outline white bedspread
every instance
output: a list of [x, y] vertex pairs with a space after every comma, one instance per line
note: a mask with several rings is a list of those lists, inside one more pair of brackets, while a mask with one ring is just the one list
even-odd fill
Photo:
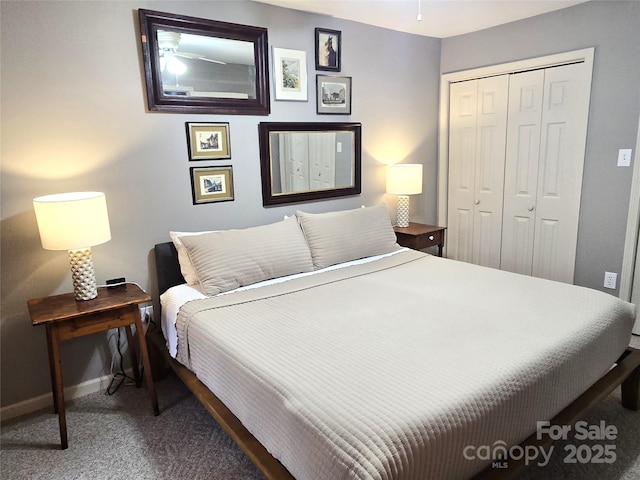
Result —
[[[185, 284], [181, 284], [170, 288], [160, 296], [161, 306], [161, 327], [170, 354], [174, 359], [177, 354], [178, 337], [176, 327], [177, 318], [181, 307], [190, 301], [208, 298], [199, 287]], [[220, 294], [225, 295], [242, 291], [266, 286], [291, 280], [351, 266], [372, 262], [390, 256], [409, 249], [404, 248], [393, 252], [355, 260], [331, 266], [317, 271], [301, 273], [264, 281], [238, 288], [234, 290]]]
[[296, 479], [467, 479], [487, 464], [463, 459], [464, 446], [491, 445], [500, 440], [514, 445], [535, 431], [536, 421], [550, 419], [608, 370], [628, 344], [633, 320], [633, 306], [602, 292], [499, 271], [409, 251], [376, 262], [220, 297], [190, 302], [181, 309], [178, 319], [178, 357], [223, 401], [265, 447], [284, 464]]

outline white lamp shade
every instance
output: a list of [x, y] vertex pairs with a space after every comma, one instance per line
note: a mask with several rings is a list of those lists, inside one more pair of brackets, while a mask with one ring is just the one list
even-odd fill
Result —
[[390, 194], [403, 195], [409, 195], [422, 193], [423, 172], [421, 164], [397, 164], [387, 166], [386, 188], [386, 192]]
[[33, 203], [43, 248], [49, 250], [77, 250], [101, 244], [110, 240], [111, 236], [105, 195], [101, 192], [73, 192], [39, 197], [34, 199]]

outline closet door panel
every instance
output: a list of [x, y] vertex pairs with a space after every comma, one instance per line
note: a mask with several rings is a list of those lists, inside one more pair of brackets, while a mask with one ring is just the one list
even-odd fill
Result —
[[455, 257], [448, 255], [449, 258], [454, 258], [461, 261], [468, 262], [472, 262], [472, 258], [471, 237], [473, 229], [473, 209], [458, 208], [449, 215], [449, 225], [448, 230], [454, 230], [455, 233], [449, 237], [448, 244], [448, 248], [456, 253]]
[[317, 190], [335, 188], [335, 178], [336, 134], [332, 132], [326, 132], [321, 135], [315, 135], [309, 136], [309, 149], [310, 189]]
[[309, 190], [310, 183], [309, 178], [308, 145], [307, 135], [303, 133], [293, 133], [285, 137], [281, 135], [280, 139], [281, 163], [280, 167], [281, 173], [281, 183], [283, 187], [283, 191], [304, 191]]
[[570, 283], [573, 283], [579, 215], [588, 114], [590, 86], [584, 73], [584, 63], [546, 69], [545, 78], [540, 160], [536, 208], [537, 214], [533, 268], [532, 275]]
[[558, 261], [557, 253], [561, 227], [560, 223], [556, 220], [543, 218], [537, 223], [536, 240], [536, 253], [532, 267], [535, 276], [550, 279], [556, 279], [562, 276], [564, 267], [563, 262]]
[[519, 216], [511, 216], [504, 221], [504, 229], [509, 231], [509, 240], [508, 244], [503, 242], [501, 269], [517, 273], [528, 275], [532, 273], [533, 242], [535, 231], [535, 220], [530, 216]]
[[470, 262], [472, 258], [473, 210], [474, 202], [475, 178], [477, 97], [478, 80], [451, 84], [450, 93], [450, 128], [449, 151], [448, 218], [447, 247], [448, 257]]
[[475, 208], [473, 230], [473, 248], [472, 263], [496, 268], [500, 268], [500, 259], [502, 228], [505, 154], [509, 76], [505, 75], [478, 80], [478, 94], [477, 121], [474, 204]]
[[538, 173], [544, 86], [544, 70], [537, 70], [512, 75], [510, 80], [505, 173], [501, 268], [513, 272], [531, 275], [534, 246]]

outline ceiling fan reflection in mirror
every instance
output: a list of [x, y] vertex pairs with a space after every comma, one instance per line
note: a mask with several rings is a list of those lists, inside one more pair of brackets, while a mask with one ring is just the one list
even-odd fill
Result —
[[182, 38], [182, 34], [178, 32], [159, 30], [157, 32], [161, 71], [165, 70], [177, 75], [181, 75], [186, 72], [187, 66], [176, 57], [180, 57], [195, 60], [200, 60], [219, 64], [226, 65], [226, 62], [209, 58], [202, 54], [183, 51], [178, 51]]

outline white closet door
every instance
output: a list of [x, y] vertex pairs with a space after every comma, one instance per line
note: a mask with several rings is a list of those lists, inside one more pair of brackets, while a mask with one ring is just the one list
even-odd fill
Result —
[[573, 284], [586, 138], [590, 92], [590, 84], [584, 63], [545, 69], [545, 75], [536, 212], [536, 221], [532, 275]]
[[508, 91], [509, 77], [505, 75], [451, 84], [450, 146], [449, 151], [448, 257], [496, 268], [500, 267], [500, 251], [502, 228], [502, 215]]
[[310, 180], [310, 186], [312, 190], [318, 190], [331, 188], [335, 188], [336, 138], [335, 132], [326, 132], [326, 133], [311, 135], [309, 137], [309, 158]]
[[565, 282], [573, 283], [589, 98], [589, 83], [584, 64], [580, 63], [512, 75], [510, 86], [508, 137], [505, 173], [504, 216], [501, 269]]
[[476, 135], [478, 80], [451, 84], [450, 91], [449, 182], [447, 247], [448, 257], [467, 262], [472, 262], [473, 211], [474, 207], [475, 176]]
[[475, 186], [473, 240], [473, 263], [500, 269], [500, 257], [502, 232], [504, 176], [509, 75], [479, 79], [478, 91], [477, 136], [475, 174]]
[[536, 203], [540, 146], [544, 84], [544, 70], [536, 70], [512, 75], [510, 83], [505, 174], [502, 248], [501, 257], [501, 269], [528, 275], [532, 275], [532, 269], [536, 215]]
[[308, 136], [306, 133], [302, 133], [292, 132], [293, 133], [280, 134], [280, 161], [281, 183], [284, 192], [297, 192], [309, 190], [310, 181], [309, 183]]

